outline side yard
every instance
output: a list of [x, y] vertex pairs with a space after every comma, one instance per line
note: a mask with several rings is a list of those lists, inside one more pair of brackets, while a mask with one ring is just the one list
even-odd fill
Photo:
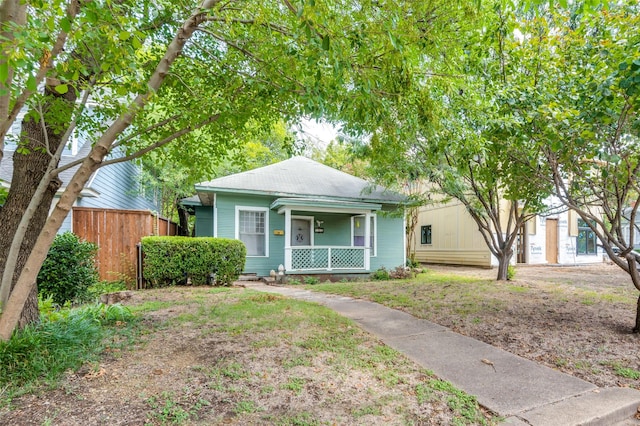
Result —
[[364, 298], [406, 311], [414, 315], [448, 327], [455, 331], [601, 386], [615, 386], [640, 388], [640, 356], [638, 352], [639, 335], [632, 334], [638, 292], [624, 273], [614, 265], [601, 264], [581, 267], [518, 267], [514, 281], [495, 282], [495, 270], [427, 265], [425, 273], [412, 280], [323, 284], [308, 287], [313, 290]]
[[160, 424], [317, 425], [493, 424], [491, 417], [480, 409], [474, 399], [440, 380], [325, 307], [240, 288], [182, 287], [135, 292], [128, 305], [140, 318], [136, 343], [128, 347], [109, 343], [102, 357], [29, 394], [20, 396], [15, 383], [0, 385], [0, 425], [125, 425]]

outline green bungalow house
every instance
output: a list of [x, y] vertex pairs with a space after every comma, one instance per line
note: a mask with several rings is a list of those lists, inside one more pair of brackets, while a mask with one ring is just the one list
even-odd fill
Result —
[[295, 157], [275, 164], [197, 184], [197, 196], [183, 200], [183, 204], [192, 206], [196, 215], [195, 236], [212, 236], [243, 240], [247, 248], [247, 258], [244, 272], [265, 276], [283, 264], [287, 274], [367, 274], [384, 266], [389, 269], [405, 264], [405, 240], [403, 206], [404, 196], [304, 157]]

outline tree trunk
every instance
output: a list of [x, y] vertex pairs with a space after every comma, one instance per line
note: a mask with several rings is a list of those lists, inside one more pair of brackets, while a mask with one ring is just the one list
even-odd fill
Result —
[[184, 206], [183, 206], [177, 201], [176, 203], [179, 220], [178, 235], [183, 236], [190, 236], [189, 230], [188, 213]]
[[[148, 80], [148, 92], [137, 96], [130, 105], [128, 110], [115, 120], [97, 141], [68, 184], [59, 201], [40, 229], [38, 237], [22, 269], [15, 267], [18, 278], [0, 317], [0, 340], [8, 340], [17, 326], [26, 301], [33, 292], [35, 280], [53, 240], [63, 221], [71, 209], [81, 190], [94, 172], [100, 167], [115, 140], [131, 123], [137, 112], [145, 106], [155, 91], [160, 88], [173, 63], [183, 50], [184, 46], [205, 18], [208, 10], [214, 6], [218, 0], [204, 0], [200, 6], [183, 24], [168, 47], [163, 58], [159, 61], [155, 71]], [[56, 113], [56, 118], [64, 120], [65, 109]], [[67, 92], [68, 96], [76, 96], [73, 88]], [[67, 107], [74, 106], [68, 102]], [[66, 122], [70, 123], [70, 116]]]
[[[22, 153], [15, 152], [13, 156], [13, 172], [11, 186], [4, 206], [0, 211], [0, 271], [4, 270], [12, 239], [16, 233], [20, 220], [44, 174], [52, 155], [42, 149], [48, 145], [49, 152], [54, 151], [63, 142], [62, 137], [64, 132], [53, 131], [49, 125], [45, 136], [41, 122], [37, 119], [24, 118], [22, 125], [22, 132], [21, 145], [27, 148], [27, 153]], [[21, 246], [12, 282], [13, 287], [23, 268], [47, 219], [52, 201], [56, 192], [60, 187], [60, 181], [56, 179], [50, 182], [44, 197], [29, 225]], [[54, 104], [62, 103], [67, 108], [61, 108], [57, 104], [55, 109], [56, 113], [55, 123], [60, 121], [61, 110], [70, 114], [76, 97], [75, 90], [70, 90], [64, 95], [60, 95], [53, 90], [46, 89], [46, 94], [51, 96], [50, 102], [44, 105], [45, 120], [47, 120], [47, 109]], [[21, 327], [29, 323], [39, 321], [37, 293], [37, 288], [30, 293], [19, 323]]]
[[638, 296], [636, 312], [635, 326], [632, 331], [634, 333], [640, 333], [640, 296]]
[[[20, 0], [5, 0], [0, 3], [0, 25], [8, 30], [0, 31], [0, 36], [5, 40], [10, 41], [14, 39], [14, 32], [10, 30], [11, 26], [7, 24], [24, 25], [26, 18], [26, 4], [21, 4]], [[9, 110], [11, 102], [11, 86], [14, 72], [12, 67], [7, 65], [7, 59], [10, 52], [3, 50], [0, 54], [0, 64], [6, 65], [7, 71], [6, 82], [0, 82], [0, 91], [6, 91], [6, 94], [0, 96], [0, 122], [7, 120], [9, 114]], [[4, 138], [0, 132], [0, 163], [4, 155]]]
[[508, 268], [510, 264], [510, 260], [513, 254], [512, 249], [507, 251], [503, 251], [498, 258], [498, 271], [496, 280], [501, 281], [508, 280]]

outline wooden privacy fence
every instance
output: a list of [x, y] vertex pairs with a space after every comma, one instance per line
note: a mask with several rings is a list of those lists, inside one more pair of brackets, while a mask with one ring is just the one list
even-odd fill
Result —
[[129, 282], [136, 281], [136, 246], [144, 236], [159, 235], [177, 235], [177, 225], [169, 220], [159, 217], [146, 210], [120, 210], [78, 207], [74, 207], [72, 211], [72, 231], [81, 238], [97, 244], [98, 248], [96, 262], [101, 280], [115, 280], [124, 279]]

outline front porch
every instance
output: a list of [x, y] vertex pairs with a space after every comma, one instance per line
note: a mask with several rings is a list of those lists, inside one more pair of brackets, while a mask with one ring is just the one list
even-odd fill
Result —
[[371, 269], [371, 258], [376, 252], [376, 212], [382, 206], [372, 203], [360, 203], [328, 200], [286, 199], [281, 198], [274, 201], [270, 208], [276, 209], [277, 213], [284, 216], [284, 266], [287, 273], [299, 274], [346, 273], [368, 273]]

